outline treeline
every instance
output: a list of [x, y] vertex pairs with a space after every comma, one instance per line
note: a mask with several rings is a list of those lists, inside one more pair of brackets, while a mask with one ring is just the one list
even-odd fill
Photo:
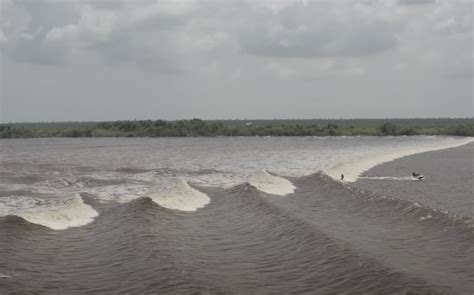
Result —
[[444, 135], [467, 136], [474, 136], [474, 124], [461, 124], [453, 126], [421, 126], [401, 126], [388, 122], [379, 127], [380, 135], [390, 135], [394, 136], [403, 135]]
[[269, 120], [252, 122], [248, 121], [206, 121], [198, 119], [173, 121], [151, 120], [115, 121], [81, 124], [76, 127], [70, 123], [66, 128], [64, 124], [56, 126], [52, 123], [48, 123], [47, 127], [43, 127], [40, 122], [33, 125], [12, 126], [4, 124], [0, 125], [0, 138], [64, 137], [189, 137], [212, 136], [334, 136], [369, 135], [373, 136], [380, 135], [445, 135], [474, 136], [474, 119], [461, 119], [463, 124], [453, 124], [434, 120], [432, 124], [408, 124], [405, 119], [402, 125], [391, 122], [385, 122], [379, 125], [371, 124], [357, 124], [357, 119], [350, 122], [354, 124], [348, 124], [346, 119], [341, 125], [336, 119], [325, 124], [308, 123], [308, 120], [295, 120], [287, 121]]

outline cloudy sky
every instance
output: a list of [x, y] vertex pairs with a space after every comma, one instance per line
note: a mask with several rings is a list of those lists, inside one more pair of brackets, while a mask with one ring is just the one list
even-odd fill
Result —
[[349, 118], [436, 117], [473, 117], [473, 1], [449, 0], [331, 0], [286, 1], [282, 0], [181, 0], [0, 0], [0, 107], [0, 121], [73, 121], [127, 119], [175, 119], [192, 118], [215, 119], [238, 118]]

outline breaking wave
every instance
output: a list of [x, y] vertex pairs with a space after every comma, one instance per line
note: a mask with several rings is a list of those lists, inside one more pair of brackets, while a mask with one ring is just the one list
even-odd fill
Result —
[[248, 178], [248, 183], [255, 187], [259, 190], [269, 194], [277, 195], [282, 196], [293, 193], [296, 188], [290, 181], [284, 178], [276, 176], [270, 174], [264, 169], [256, 174]]
[[210, 202], [210, 198], [205, 194], [191, 187], [185, 180], [180, 180], [168, 189], [163, 191], [151, 194], [148, 196], [157, 204], [161, 206], [166, 208], [175, 210], [191, 212], [204, 207]]
[[37, 224], [56, 230], [63, 230], [72, 227], [79, 227], [92, 222], [99, 214], [89, 205], [85, 204], [80, 195], [77, 195], [60, 207], [44, 208], [22, 212], [15, 215], [24, 219], [32, 223]]
[[[56, 239], [67, 242], [73, 254], [89, 260], [80, 266], [85, 268], [101, 259], [108, 261], [120, 258], [120, 263], [133, 279], [133, 286], [143, 286], [143, 272], [159, 274], [146, 282], [152, 293], [200, 293], [196, 286], [211, 287], [223, 293], [252, 293], [261, 281], [253, 279], [264, 273], [264, 282], [270, 286], [269, 293], [296, 293], [341, 294], [351, 290], [361, 294], [402, 294], [406, 293], [445, 294], [447, 285], [462, 295], [470, 275], [469, 253], [474, 237], [471, 229], [463, 219], [457, 219], [449, 214], [424, 207], [419, 204], [377, 195], [334, 180], [321, 173], [295, 179], [293, 184], [262, 170], [255, 178], [264, 183], [276, 183], [281, 196], [283, 186], [289, 191], [297, 185], [298, 189], [291, 197], [274, 198], [257, 186], [258, 181], [238, 185], [228, 189], [206, 189], [206, 194], [193, 188], [183, 179], [160, 192], [136, 199], [126, 204], [107, 204], [101, 219], [87, 232], [99, 246], [96, 250], [89, 242], [78, 246], [77, 236], [39, 234], [35, 237], [49, 239], [47, 243], [58, 243]], [[19, 214], [25, 220], [55, 229], [79, 226], [92, 221], [98, 213], [77, 196], [62, 208]], [[107, 263], [91, 273], [86, 272], [82, 284], [100, 289], [104, 284], [116, 287], [116, 277], [106, 275], [115, 272]], [[30, 259], [42, 260], [42, 252], [51, 255], [53, 247], [44, 247], [40, 252], [31, 245]], [[441, 265], [447, 271], [441, 275], [422, 272], [423, 268], [440, 269]], [[12, 224], [21, 225], [22, 220], [11, 217], [3, 228], [11, 228]], [[444, 263], [442, 253], [449, 253], [452, 264]], [[57, 259], [63, 259], [59, 267], [67, 266], [69, 255]], [[80, 284], [66, 289], [73, 293], [84, 286]], [[212, 281], [207, 281], [207, 276], [200, 269], [212, 273]], [[209, 204], [212, 196], [213, 202], [207, 210], [197, 210]], [[198, 212], [184, 216], [175, 211]], [[454, 272], [459, 265], [468, 270], [462, 272]], [[438, 247], [432, 247], [423, 241], [434, 241]], [[71, 276], [81, 273], [79, 266]], [[9, 269], [0, 269], [1, 273], [10, 273]], [[188, 281], [191, 275], [196, 281]], [[14, 230], [23, 230], [20, 225]]]
[[415, 154], [426, 152], [458, 147], [469, 143], [474, 142], [474, 138], [453, 138], [435, 143], [431, 143], [427, 145], [420, 144], [418, 147], [410, 147], [387, 150], [382, 153], [376, 153], [369, 156], [365, 155], [351, 159], [344, 160], [329, 168], [324, 170], [324, 173], [335, 179], [339, 179], [342, 173], [344, 175], [344, 180], [348, 182], [353, 182], [357, 180], [362, 173], [377, 165], [395, 160], [395, 159]]
[[[88, 293], [147, 294], [249, 294], [253, 293], [300, 294], [472, 294], [474, 229], [473, 219], [429, 207], [420, 198], [418, 203], [383, 195], [391, 192], [374, 193], [337, 180], [341, 168], [349, 181], [357, 177], [363, 169], [411, 152], [427, 151], [427, 142], [416, 148], [407, 148], [398, 154], [386, 143], [387, 154], [368, 159], [370, 145], [359, 146], [354, 153], [331, 152], [329, 148], [313, 158], [306, 155], [299, 158], [312, 164], [303, 167], [292, 158], [274, 160], [274, 165], [245, 158], [247, 162], [234, 169], [232, 160], [228, 166], [207, 162], [189, 168], [143, 169], [112, 167], [107, 163], [105, 170], [84, 175], [69, 167], [64, 174], [52, 174], [53, 179], [32, 183], [20, 190], [14, 185], [0, 192], [0, 264], [0, 289], [8, 293], [47, 293], [57, 289], [66, 294]], [[407, 185], [411, 177], [378, 176], [369, 179], [396, 180], [398, 184]], [[446, 148], [469, 140], [448, 139], [436, 147]], [[276, 174], [263, 170], [250, 176], [248, 171], [257, 171], [264, 166]], [[79, 230], [52, 231], [81, 226], [89, 225]], [[317, 145], [313, 147], [308, 153], [318, 153]], [[324, 168], [339, 162], [343, 164], [332, 166], [334, 170]], [[319, 168], [326, 172], [314, 173]], [[77, 193], [73, 199], [64, 199]], [[52, 172], [50, 166], [44, 173]]]

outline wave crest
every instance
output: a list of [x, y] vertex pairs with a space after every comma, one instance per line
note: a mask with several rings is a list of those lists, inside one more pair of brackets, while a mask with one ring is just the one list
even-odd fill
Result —
[[401, 149], [395, 149], [386, 151], [383, 153], [369, 155], [371, 157], [363, 156], [352, 159], [345, 160], [334, 165], [328, 169], [324, 169], [324, 173], [334, 179], [340, 179], [341, 174], [344, 174], [344, 180], [347, 182], [355, 182], [360, 177], [362, 173], [380, 164], [392, 161], [396, 159], [420, 153], [458, 147], [469, 143], [474, 142], [474, 138], [449, 138], [447, 140], [428, 145], [422, 145], [415, 147], [409, 147]]
[[271, 175], [264, 168], [262, 171], [248, 178], [248, 183], [255, 187], [259, 190], [269, 194], [278, 195], [282, 196], [293, 193], [296, 188], [290, 181], [284, 178]]
[[38, 224], [55, 230], [63, 230], [72, 227], [79, 227], [94, 221], [92, 220], [100, 214], [90, 206], [84, 203], [80, 195], [76, 195], [74, 198], [67, 202], [64, 206], [55, 208], [44, 208], [17, 214], [16, 215], [32, 223]]
[[205, 194], [193, 188], [184, 180], [180, 180], [176, 185], [168, 190], [162, 192], [158, 192], [150, 195], [149, 196], [155, 203], [161, 206], [166, 208], [175, 210], [191, 212], [204, 207], [210, 202], [210, 198]]

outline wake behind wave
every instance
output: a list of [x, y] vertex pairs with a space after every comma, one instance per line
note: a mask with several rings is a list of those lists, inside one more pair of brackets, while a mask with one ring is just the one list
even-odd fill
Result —
[[322, 171], [326, 174], [334, 179], [339, 179], [342, 173], [344, 176], [344, 180], [348, 182], [355, 182], [360, 176], [364, 172], [377, 165], [395, 160], [395, 159], [415, 154], [457, 147], [474, 142], [474, 138], [446, 138], [445, 140], [434, 143], [433, 142], [425, 144], [421, 143], [415, 147], [409, 147], [392, 149], [388, 149], [375, 154], [359, 156], [354, 158], [350, 158], [339, 162]]

